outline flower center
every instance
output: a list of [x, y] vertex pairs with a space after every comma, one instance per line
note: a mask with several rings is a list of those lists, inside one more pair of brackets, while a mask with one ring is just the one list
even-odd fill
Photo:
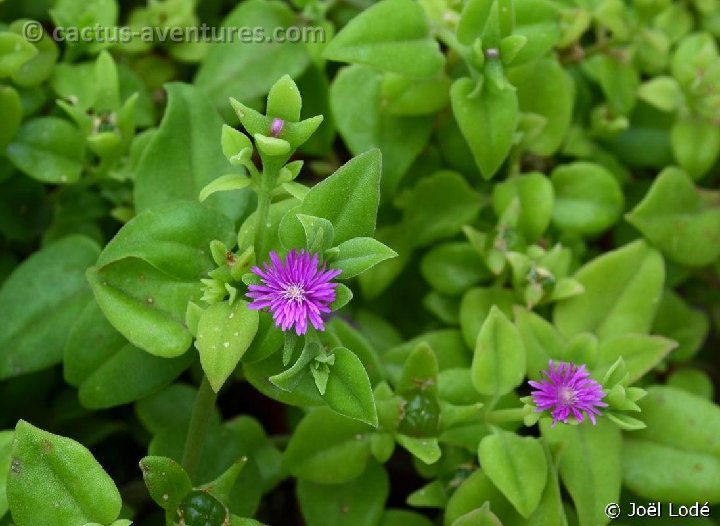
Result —
[[305, 290], [298, 284], [292, 284], [285, 288], [284, 294], [285, 298], [289, 300], [300, 301], [304, 299]]
[[562, 387], [560, 391], [559, 395], [561, 403], [568, 405], [574, 403], [576, 398], [576, 394], [575, 390], [567, 387]]

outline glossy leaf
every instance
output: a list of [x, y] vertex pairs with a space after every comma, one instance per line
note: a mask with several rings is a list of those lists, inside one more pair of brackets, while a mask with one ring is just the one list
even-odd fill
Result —
[[688, 503], [693, 503], [699, 500], [715, 503], [720, 502], [718, 486], [712, 482], [720, 473], [720, 443], [718, 431], [720, 427], [720, 409], [709, 401], [675, 388], [663, 386], [654, 386], [648, 389], [648, 395], [639, 402], [647, 428], [633, 433], [623, 453], [623, 471], [625, 484], [637, 494], [649, 498]]
[[338, 244], [356, 237], [370, 236], [374, 233], [378, 206], [381, 169], [381, 158], [379, 150], [372, 150], [351, 159], [331, 176], [312, 188], [305, 197], [301, 205], [290, 210], [283, 218], [280, 224], [280, 239], [287, 248], [299, 246], [298, 241], [304, 239], [304, 230], [296, 215], [302, 214], [325, 218], [334, 225], [334, 241]]
[[633, 383], [638, 380], [654, 367], [658, 365], [677, 345], [674, 341], [662, 337], [633, 334], [626, 334], [604, 340], [599, 347], [595, 373], [598, 378], [602, 378], [605, 371], [609, 370], [618, 358], [622, 357], [629, 373], [629, 383]]
[[484, 471], [490, 479], [513, 505], [523, 517], [528, 518], [539, 505], [546, 484], [548, 467], [542, 446], [538, 440], [531, 437], [518, 437], [515, 433], [499, 430], [495, 430], [494, 434], [487, 436], [481, 440], [478, 451], [479, 459]]
[[559, 228], [567, 232], [583, 235], [595, 235], [607, 229], [617, 221], [622, 213], [624, 201], [622, 190], [612, 173], [599, 165], [583, 162], [577, 162], [557, 167], [551, 174], [551, 178], [556, 198], [553, 213], [553, 223]]
[[482, 207], [481, 197], [460, 174], [450, 171], [440, 171], [420, 181], [413, 189], [401, 197], [400, 205], [403, 210], [403, 226], [406, 232], [412, 232], [410, 242], [416, 246], [424, 246], [440, 239], [450, 237], [459, 232], [463, 225], [472, 221]]
[[182, 467], [172, 459], [166, 457], [148, 456], [139, 461], [145, 483], [152, 498], [162, 508], [174, 513], [181, 501], [193, 488], [189, 477]]
[[493, 190], [493, 206], [499, 218], [512, 204], [514, 199], [518, 199], [520, 210], [516, 226], [528, 242], [533, 242], [540, 238], [548, 227], [552, 217], [555, 201], [555, 196], [553, 186], [548, 178], [540, 173], [534, 172], [515, 178], [509, 179], [496, 185]]
[[492, 307], [495, 306], [508, 317], [512, 315], [512, 307], [515, 302], [515, 296], [512, 291], [503, 289], [479, 288], [473, 288], [466, 292], [462, 299], [460, 310], [460, 323], [464, 340], [468, 347], [474, 349], [476, 344], [477, 337]]
[[284, 455], [283, 464], [290, 473], [299, 479], [319, 484], [339, 484], [348, 482], [356, 478], [364, 471], [370, 456], [369, 432], [372, 428], [366, 424], [337, 414], [328, 408], [318, 408], [309, 413], [300, 423], [293, 434]]
[[713, 123], [700, 119], [691, 119], [685, 118], [677, 121], [671, 130], [671, 139], [673, 152], [678, 163], [693, 179], [700, 179], [710, 170], [720, 156], [720, 129]]
[[[520, 112], [531, 113], [545, 117], [547, 121], [539, 135], [528, 141], [527, 148], [538, 155], [546, 156], [551, 155], [559, 149], [569, 131], [574, 104], [575, 94], [575, 86], [570, 75], [564, 70], [556, 60], [546, 58], [527, 63], [521, 66], [511, 68], [508, 72], [508, 79], [517, 89]], [[526, 5], [530, 2], [522, 2]]]
[[0, 111], [3, 115], [3, 121], [0, 127], [0, 151], [4, 151], [6, 146], [10, 143], [20, 126], [23, 112], [20, 98], [16, 90], [9, 86], [0, 86]]
[[[181, 357], [171, 359], [156, 357], [132, 345], [111, 326], [96, 303], [92, 301], [79, 314], [69, 333], [64, 352], [64, 377], [68, 383], [79, 387], [79, 398], [82, 405], [89, 408], [97, 409], [117, 406], [142, 398], [157, 391], [174, 380], [190, 365], [193, 355], [187, 354]], [[126, 371], [133, 371], [133, 375], [128, 375]]]
[[234, 370], [252, 342], [258, 329], [259, 319], [258, 311], [249, 309], [246, 301], [236, 300], [232, 305], [227, 302], [216, 303], [209, 306], [200, 317], [195, 345], [199, 351], [201, 365], [214, 391], [217, 393]]
[[373, 526], [378, 524], [383, 513], [385, 502], [390, 491], [389, 478], [383, 467], [375, 462], [371, 462], [360, 476], [342, 484], [323, 485], [304, 480], [298, 482], [297, 493], [303, 518], [308, 526], [324, 526], [334, 524], [345, 524], [353, 526]]
[[212, 259], [209, 248], [211, 240], [217, 240], [232, 247], [234, 235], [231, 222], [220, 214], [193, 202], [184, 202], [160, 206], [137, 215], [108, 244], [98, 259], [98, 266], [89, 270], [88, 275], [97, 300], [111, 324], [133, 344], [153, 354], [166, 357], [178, 356], [186, 351], [191, 342], [191, 336], [184, 324], [188, 300], [198, 301], [201, 295], [200, 277], [216, 266]]
[[519, 112], [517, 95], [513, 86], [508, 86], [502, 91], [489, 87], [483, 86], [482, 91], [476, 94], [476, 82], [468, 78], [461, 78], [454, 82], [451, 89], [451, 98], [453, 113], [464, 137], [484, 178], [489, 180], [496, 173], [509, 153], [518, 122]]
[[551, 428], [549, 420], [541, 420], [542, 436], [552, 444], [558, 444], [561, 448], [557, 459], [560, 476], [574, 503], [577, 511], [580, 526], [594, 526], [610, 522], [604, 511], [608, 504], [619, 500], [622, 474], [620, 461], [621, 445], [620, 431], [613, 423], [600, 419], [595, 427], [586, 422], [577, 426], [558, 426]]
[[511, 391], [515, 387], [521, 383], [526, 373], [526, 363], [525, 352], [522, 340], [516, 328], [512, 323], [497, 307], [493, 306], [483, 324], [478, 335], [471, 369], [473, 384], [480, 394], [492, 395], [496, 398]]
[[361, 421], [376, 427], [378, 423], [375, 402], [372, 392], [372, 387], [364, 367], [359, 358], [347, 348], [339, 347], [333, 350], [334, 363], [330, 366], [330, 374], [323, 397], [330, 408], [344, 415]]
[[[22, 420], [17, 424], [12, 453], [13, 462], [8, 479], [7, 496], [15, 523], [19, 526], [30, 526], [40, 524], [56, 524], [60, 526], [71, 526], [93, 522], [107, 524], [117, 519], [121, 506], [120, 493], [112, 480], [95, 459], [87, 448], [71, 439], [49, 433]], [[63, 504], [59, 506], [47, 505], [55, 502]]]
[[40, 117], [25, 122], [20, 128], [12, 141], [7, 147], [7, 156], [18, 169], [29, 176], [42, 182], [56, 184], [74, 183], [79, 179], [84, 166], [85, 142], [83, 135], [78, 129], [68, 122], [56, 117]]
[[434, 121], [431, 116], [396, 115], [383, 102], [382, 94], [383, 78], [381, 74], [366, 66], [354, 65], [340, 70], [333, 81], [330, 92], [330, 103], [338, 131], [353, 154], [358, 155], [372, 148], [379, 148], [383, 155], [383, 167], [382, 188], [384, 192], [394, 193], [399, 184], [430, 138]]
[[[568, 337], [584, 331], [594, 332], [602, 339], [629, 333], [647, 333], [652, 325], [653, 319], [661, 296], [665, 274], [664, 264], [661, 255], [641, 241], [637, 241], [596, 258], [581, 268], [574, 276], [586, 289], [583, 294], [557, 303], [553, 313], [553, 319], [559, 331]], [[613, 280], [608, 280], [606, 276], [613, 276]]]
[[420, 5], [410, 0], [382, 0], [357, 16], [336, 35], [325, 48], [324, 57], [332, 60], [364, 64], [383, 70], [418, 78], [430, 77], [438, 73], [443, 66], [444, 60], [437, 43], [430, 37], [428, 23]]
[[[134, 195], [136, 207], [139, 212], [155, 206], [181, 200], [196, 201], [200, 192], [218, 177], [236, 170], [228, 162], [222, 152], [220, 140], [223, 121], [201, 92], [191, 85], [175, 83], [166, 85], [169, 100], [163, 119], [141, 158], [135, 177]], [[225, 214], [234, 220], [242, 216], [246, 210], [249, 195], [247, 190], [238, 190], [210, 196], [205, 201], [207, 205]]]
[[706, 195], [699, 191], [688, 176], [676, 168], [668, 168], [657, 177], [645, 197], [627, 216], [628, 221], [641, 231], [645, 237], [671, 259], [679, 263], [694, 267], [705, 266], [720, 257], [720, 245], [714, 242], [715, 237], [720, 236], [720, 206], [714, 204], [711, 194]]
[[332, 268], [342, 270], [342, 272], [337, 279], [349, 279], [358, 275], [384, 260], [391, 258], [396, 257], [397, 253], [382, 243], [370, 237], [359, 237], [350, 239], [338, 245], [339, 252], [336, 259], [331, 264]]
[[97, 245], [88, 238], [81, 236], [70, 236], [56, 242], [37, 252], [14, 270], [0, 289], [0, 317], [4, 320], [0, 327], [0, 340], [2, 347], [0, 354], [0, 377], [7, 378], [44, 369], [61, 361], [64, 345], [74, 321], [88, 302], [92, 301], [84, 276], [85, 269], [93, 264], [99, 253]]
[[420, 268], [424, 278], [434, 289], [442, 293], [452, 295], [460, 294], [479, 281], [490, 278], [490, 274], [476, 250], [468, 243], [451, 242], [437, 245], [423, 256]]
[[[197, 73], [194, 80], [195, 85], [208, 96], [216, 108], [221, 109], [226, 108], [230, 95], [242, 101], [249, 101], [265, 95], [274, 83], [285, 74], [295, 78], [305, 69], [309, 61], [307, 52], [302, 42], [273, 42], [271, 46], [263, 40], [249, 42], [242, 38], [236, 38], [232, 41], [212, 46]], [[222, 22], [219, 26], [237, 28], [243, 27], [254, 28], [262, 28], [263, 35], [270, 37], [277, 28], [285, 28], [296, 25], [297, 21], [291, 9], [285, 3], [269, 0], [253, 0], [238, 5]]]

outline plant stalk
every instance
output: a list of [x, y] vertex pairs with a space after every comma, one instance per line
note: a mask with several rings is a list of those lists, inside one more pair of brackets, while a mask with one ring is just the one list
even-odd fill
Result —
[[486, 422], [493, 424], [498, 424], [522, 421], [524, 420], [524, 408], [515, 408], [511, 409], [500, 409], [489, 412], [486, 416]]
[[198, 391], [191, 417], [182, 460], [182, 465], [192, 480], [196, 477], [199, 464], [209, 424], [213, 411], [217, 395], [213, 390], [207, 378], [204, 374], [202, 381]]

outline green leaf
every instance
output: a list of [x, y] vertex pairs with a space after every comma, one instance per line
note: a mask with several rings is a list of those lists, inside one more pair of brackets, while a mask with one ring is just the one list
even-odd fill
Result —
[[539, 239], [548, 227], [553, 213], [555, 198], [553, 187], [549, 179], [544, 175], [538, 172], [532, 172], [518, 177], [512, 178], [497, 184], [493, 188], [493, 206], [498, 217], [502, 217], [505, 212], [512, 204], [515, 198], [519, 201], [520, 211], [516, 227], [523, 235], [526, 241], [533, 242]]
[[338, 245], [339, 253], [336, 259], [331, 263], [331, 267], [343, 271], [337, 278], [344, 280], [349, 279], [358, 275], [379, 263], [390, 258], [397, 257], [397, 253], [382, 243], [370, 237], [356, 237], [343, 242]]
[[441, 239], [450, 237], [458, 233], [463, 225], [472, 222], [482, 207], [481, 195], [475, 191], [461, 175], [453, 171], [443, 170], [421, 179], [414, 188], [401, 196], [399, 205], [403, 210], [403, 226], [406, 234], [413, 246], [424, 246]]
[[420, 270], [425, 280], [436, 290], [444, 294], [455, 295], [460, 294], [481, 280], [489, 279], [491, 275], [477, 252], [468, 242], [451, 242], [437, 245], [423, 256], [420, 263]]
[[204, 202], [209, 197], [215, 193], [236, 190], [240, 190], [246, 188], [252, 184], [252, 180], [244, 174], [227, 174], [217, 178], [205, 186], [200, 192], [198, 198], [200, 202]]
[[392, 112], [383, 96], [383, 78], [381, 74], [365, 66], [354, 65], [340, 70], [333, 81], [330, 93], [330, 102], [334, 118], [339, 132], [353, 155], [357, 155], [377, 146], [383, 153], [383, 166], [382, 191], [392, 195], [410, 168], [413, 162], [427, 145], [433, 128], [434, 117], [425, 115], [398, 115]]
[[476, 92], [476, 81], [469, 78], [460, 78], [453, 83], [450, 94], [453, 112], [462, 133], [484, 178], [489, 180], [497, 172], [510, 151], [519, 118], [518, 99], [515, 89], [507, 85], [503, 91], [484, 85], [479, 93]]
[[304, 480], [299, 481], [297, 489], [297, 495], [303, 517], [307, 526], [347, 525], [352, 526], [374, 526], [378, 524], [382, 515], [390, 489], [389, 478], [384, 468], [375, 462], [371, 462], [363, 474], [353, 480], [342, 484], [324, 485]]
[[212, 304], [203, 312], [198, 325], [197, 339], [195, 345], [199, 351], [201, 364], [204, 371], [214, 391], [218, 392], [235, 368], [253, 340], [258, 329], [259, 319], [258, 311], [249, 309], [245, 301], [237, 300], [231, 305], [226, 302]]
[[73, 322], [91, 299], [84, 277], [85, 269], [95, 261], [99, 252], [97, 245], [85, 236], [69, 236], [58, 241], [33, 254], [13, 271], [0, 290], [0, 339], [0, 378], [7, 378], [44, 369], [61, 361], [64, 346]]
[[452, 526], [502, 526], [502, 524], [496, 515], [490, 511], [490, 503], [486, 501], [483, 506], [467, 513], [456, 519], [452, 524]]
[[592, 426], [587, 423], [575, 426], [564, 425], [551, 428], [549, 420], [541, 419], [542, 436], [551, 443], [560, 447], [557, 460], [560, 476], [572, 499], [576, 508], [580, 526], [594, 526], [606, 524], [609, 520], [604, 511], [608, 503], [618, 502], [622, 476], [620, 460], [621, 448], [621, 438], [620, 431], [614, 423], [599, 419], [596, 426]]
[[[121, 496], [113, 481], [94, 458], [89, 450], [74, 440], [49, 433], [20, 420], [16, 426], [12, 455], [13, 460], [8, 479], [7, 496], [16, 526], [33, 526], [41, 524], [54, 524], [60, 526], [73, 526], [90, 522], [109, 523], [117, 519], [121, 506]], [[52, 503], [62, 503], [58, 507]]]
[[481, 37], [488, 21], [491, 15], [491, 10], [494, 4], [494, 0], [470, 0], [464, 4], [460, 19], [458, 23], [457, 32], [458, 41], [466, 45], [472, 45], [475, 40]]
[[[232, 41], [211, 46], [194, 79], [194, 84], [208, 96], [217, 109], [227, 108], [227, 99], [232, 96], [242, 101], [250, 101], [266, 94], [275, 82], [285, 74], [294, 77], [300, 75], [307, 66], [309, 59], [305, 45], [301, 42], [275, 41], [271, 45], [263, 40], [250, 42], [242, 38], [237, 38]], [[218, 25], [223, 27], [234, 28], [248, 27], [255, 28], [262, 28], [262, 34], [271, 37], [278, 28], [298, 27], [295, 13], [283, 1], [251, 0], [240, 4]]]
[[444, 64], [444, 58], [436, 41], [430, 37], [430, 29], [423, 10], [419, 4], [410, 0], [382, 0], [354, 17], [326, 46], [323, 56], [331, 60], [363, 64], [375, 67], [382, 70], [417, 78], [431, 77], [439, 73]]
[[671, 142], [674, 155], [679, 165], [694, 179], [700, 179], [712, 168], [720, 155], [720, 130], [716, 124], [708, 121], [696, 118], [681, 118], [673, 126], [671, 130]]
[[[554, 308], [553, 319], [556, 326], [563, 335], [570, 336], [583, 332], [594, 332], [602, 340], [609, 337], [630, 333], [646, 334], [650, 329], [662, 293], [665, 276], [664, 262], [661, 255], [641, 241], [637, 241], [593, 259], [581, 268], [574, 276], [586, 290], [583, 294], [558, 302]], [[607, 280], [608, 276], [613, 276], [613, 280]]]
[[661, 172], [644, 198], [626, 217], [649, 241], [675, 262], [692, 267], [701, 267], [711, 263], [720, 257], [720, 244], [714, 241], [720, 236], [720, 209], [710, 193], [705, 194], [695, 186], [690, 178], [680, 170], [670, 167]]
[[463, 297], [460, 308], [460, 322], [463, 338], [468, 348], [475, 349], [477, 337], [492, 307], [495, 306], [508, 317], [512, 315], [512, 309], [515, 302], [515, 294], [510, 290], [490, 288], [473, 288], [466, 292]]
[[77, 183], [83, 170], [85, 150], [85, 138], [79, 130], [67, 121], [56, 117], [40, 117], [25, 122], [20, 128], [11, 143], [7, 146], [6, 153], [11, 162], [21, 171], [27, 175], [44, 183], [59, 184]]
[[397, 383], [396, 388], [397, 392], [401, 394], [410, 393], [417, 390], [426, 392], [432, 395], [436, 395], [437, 389], [438, 363], [434, 352], [428, 343], [423, 341], [417, 344], [408, 355], [403, 366], [402, 375]]
[[373, 429], [366, 424], [340, 415], [327, 408], [322, 407], [314, 410], [304, 417], [294, 432], [283, 457], [283, 464], [290, 474], [298, 479], [319, 484], [341, 484], [353, 480], [364, 472], [370, 455], [370, 447], [369, 432]]
[[199, 278], [215, 266], [209, 250], [210, 241], [218, 240], [232, 247], [234, 237], [232, 224], [223, 216], [195, 203], [188, 202], [162, 206], [140, 214], [127, 223], [107, 246], [98, 259], [98, 266], [89, 270], [88, 276], [97, 300], [110, 322], [133, 344], [153, 354], [166, 357], [178, 356], [186, 351], [191, 341], [190, 333], [184, 325], [187, 301], [199, 301], [201, 291]]
[[[512, 35], [524, 36], [528, 42], [522, 47], [512, 61], [513, 65], [533, 61], [547, 55], [559, 40], [561, 35], [558, 12], [556, 5], [550, 2], [534, 0], [515, 0], [513, 4], [515, 19], [515, 27]], [[560, 92], [557, 97], [560, 98]]]
[[295, 122], [300, 120], [302, 101], [301, 95], [297, 86], [290, 76], [286, 74], [277, 81], [271, 88], [268, 94], [267, 101], [267, 116]]
[[508, 70], [508, 79], [517, 89], [520, 111], [539, 115], [548, 119], [538, 136], [528, 140], [527, 145], [528, 150], [542, 156], [548, 156], [554, 154], [562, 145], [569, 130], [573, 111], [575, 96], [575, 85], [569, 73], [560, 65], [556, 59], [544, 58]]
[[168, 511], [174, 513], [182, 500], [192, 489], [192, 484], [189, 477], [183, 468], [176, 462], [170, 458], [158, 456], [146, 456], [140, 461], [140, 465], [145, 483], [152, 498], [159, 506]]
[[383, 77], [382, 86], [382, 103], [390, 114], [411, 116], [418, 115], [430, 115], [446, 108], [449, 102], [449, 91], [451, 80], [444, 76], [421, 80], [413, 79], [399, 75], [388, 73]]
[[202, 291], [199, 282], [179, 280], [159, 270], [146, 261], [133, 257], [127, 257], [100, 267], [90, 267], [86, 275], [95, 295], [95, 299], [110, 323], [134, 345], [154, 355], [165, 358], [177, 357], [185, 353], [192, 343], [192, 337], [185, 324], [185, 317], [188, 301], [199, 302]]
[[395, 437], [399, 444], [407, 450], [414, 456], [424, 463], [429, 465], [437, 462], [441, 457], [441, 452], [437, 438], [427, 437], [413, 437], [403, 434], [399, 434]]
[[310, 253], [321, 253], [333, 246], [334, 230], [332, 223], [326, 219], [302, 214], [297, 214], [297, 218], [302, 225], [305, 235], [305, 241], [304, 245]]
[[495, 514], [502, 518], [508, 524], [523, 524], [523, 519], [489, 478], [482, 470], [478, 469], [470, 474], [461, 484], [451, 496], [447, 503], [444, 522], [445, 526], [452, 526], [455, 521], [478, 508], [479, 503], [490, 502]]
[[[200, 192], [220, 175], [236, 171], [223, 154], [220, 141], [223, 122], [202, 93], [190, 84], [172, 83], [165, 86], [168, 96], [168, 104], [158, 130], [145, 150], [135, 173], [134, 199], [137, 211], [141, 212], [158, 205], [182, 200], [196, 201]], [[227, 192], [209, 197], [205, 203], [234, 220], [245, 215], [249, 202], [249, 190]]]
[[295, 406], [308, 407], [323, 405], [324, 402], [311, 375], [305, 374], [301, 377], [292, 392], [285, 391], [273, 383], [269, 379], [286, 371], [287, 366], [283, 364], [282, 353], [276, 352], [262, 360], [249, 363], [243, 363], [243, 373], [248, 382], [259, 391], [268, 397], [286, 404]]
[[709, 331], [709, 320], [705, 313], [690, 306], [678, 295], [667, 288], [663, 294], [652, 328], [651, 333], [659, 334], [677, 342], [678, 346], [670, 356], [670, 360], [676, 362], [685, 361], [693, 356], [701, 347]]
[[[171, 359], [155, 357], [132, 345], [110, 325], [95, 301], [88, 304], [78, 316], [69, 333], [64, 352], [64, 377], [68, 383], [79, 387], [79, 400], [84, 407], [95, 409], [112, 407], [128, 403], [153, 393], [176, 379], [191, 363], [193, 356], [188, 353], [180, 357]], [[133, 371], [133, 375], [128, 375], [126, 371]], [[94, 345], [87, 345], [90, 340]]]
[[563, 339], [553, 325], [537, 314], [518, 306], [514, 310], [515, 321], [526, 351], [527, 369], [527, 376], [535, 381], [541, 377], [541, 371], [546, 370], [551, 359], [557, 360], [562, 358], [564, 343]]
[[21, 35], [6, 31], [0, 32], [0, 78], [10, 76], [17, 72], [22, 66], [38, 54], [38, 49]]
[[332, 351], [335, 361], [331, 366], [330, 373], [323, 398], [327, 402], [329, 407], [341, 414], [359, 420], [375, 427], [378, 425], [377, 413], [371, 385], [366, 371], [360, 359], [351, 351], [343, 347], [338, 347]]
[[583, 61], [583, 68], [600, 86], [608, 102], [610, 108], [615, 114], [628, 115], [635, 105], [637, 89], [640, 84], [640, 75], [630, 58], [628, 49], [620, 49], [614, 54], [597, 54]]
[[600, 165], [586, 162], [576, 162], [560, 165], [552, 171], [551, 178], [556, 198], [553, 213], [553, 223], [564, 232], [588, 236], [598, 234], [613, 225], [619, 218], [623, 210], [624, 200], [622, 191], [617, 181], [611, 172]]
[[643, 421], [647, 424], [647, 428], [632, 433], [625, 442], [622, 460], [625, 485], [639, 496], [677, 503], [689, 504], [699, 501], [720, 502], [720, 489], [714, 481], [720, 476], [720, 409], [712, 402], [673, 387], [653, 386], [648, 389], [648, 395], [637, 404], [641, 407]]
[[514, 433], [496, 429], [493, 434], [485, 437], [481, 440], [478, 451], [479, 460], [486, 474], [523, 517], [529, 518], [538, 506], [541, 500], [546, 483], [548, 467], [542, 445], [537, 439], [530, 437], [519, 437]]
[[473, 384], [480, 394], [493, 395], [496, 399], [509, 392], [521, 383], [526, 374], [526, 360], [524, 346], [518, 330], [499, 308], [493, 305], [480, 330], [475, 347], [474, 355], [471, 369]]
[[629, 384], [634, 383], [660, 363], [678, 344], [674, 341], [658, 336], [652, 336], [636, 334], [627, 334], [608, 338], [600, 343], [596, 367], [593, 374], [600, 379], [621, 356], [624, 360], [629, 376]]
[[12, 465], [11, 460], [11, 454], [14, 435], [14, 431], [10, 430], [11, 431], [0, 431], [0, 517], [4, 517], [9, 508], [6, 494], [7, 484], [7, 479]]
[[433, 524], [426, 516], [414, 512], [401, 509], [387, 509], [383, 514], [379, 524], [379, 526], [433, 526]]
[[663, 111], [670, 112], [678, 108], [683, 99], [682, 92], [677, 82], [674, 78], [666, 76], [657, 76], [642, 84], [638, 89], [638, 97], [649, 104]]
[[0, 112], [3, 116], [2, 124], [0, 124], [0, 151], [4, 151], [6, 146], [10, 143], [18, 130], [22, 121], [22, 117], [23, 111], [20, 97], [15, 89], [9, 86], [0, 86]]
[[372, 236], [375, 229], [377, 210], [379, 202], [379, 192], [381, 168], [380, 152], [375, 149], [355, 157], [340, 168], [332, 175], [315, 186], [309, 191], [301, 205], [290, 210], [281, 220], [279, 234], [282, 242], [288, 249], [298, 247], [298, 240], [304, 240], [304, 230], [296, 214], [302, 214], [325, 218], [334, 225], [334, 242], [340, 243], [356, 237]]

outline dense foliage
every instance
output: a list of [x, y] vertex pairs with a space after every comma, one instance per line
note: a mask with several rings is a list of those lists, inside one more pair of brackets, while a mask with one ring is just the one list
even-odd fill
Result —
[[[716, 399], [720, 313], [720, 0], [242, 0], [148, 0], [148, 4], [110, 0], [0, 0], [0, 429], [0, 526], [250, 526], [258, 524], [324, 526], [596, 526], [604, 524], [710, 526], [720, 523], [720, 413]], [[246, 38], [202, 39], [186, 28], [245, 29]], [[629, 516], [640, 506], [665, 518]]]

